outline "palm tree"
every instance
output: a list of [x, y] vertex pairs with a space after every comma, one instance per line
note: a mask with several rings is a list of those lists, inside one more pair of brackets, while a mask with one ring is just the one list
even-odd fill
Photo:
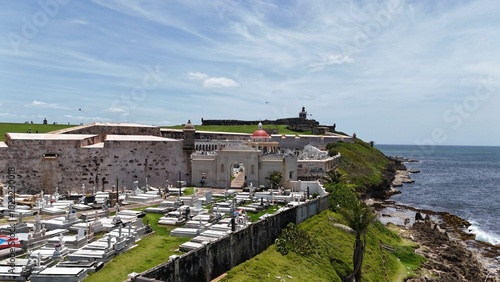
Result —
[[344, 179], [344, 175], [339, 172], [335, 169], [331, 169], [333, 170], [330, 170], [321, 178], [325, 183], [330, 184], [336, 184], [340, 182]]
[[369, 207], [360, 201], [355, 205], [349, 209], [341, 208], [339, 212], [347, 223], [346, 225], [340, 224], [334, 224], [335, 226], [355, 235], [355, 239], [353, 255], [353, 272], [342, 281], [348, 282], [352, 282], [354, 277], [357, 282], [361, 281], [361, 270], [366, 242], [366, 233], [370, 224], [376, 219], [376, 213]]

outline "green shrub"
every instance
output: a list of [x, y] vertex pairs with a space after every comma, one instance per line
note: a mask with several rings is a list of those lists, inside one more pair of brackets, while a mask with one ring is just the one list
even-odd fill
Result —
[[289, 223], [285, 229], [284, 228], [282, 232], [276, 241], [276, 250], [283, 255], [287, 255], [290, 250], [298, 254], [303, 256], [308, 255], [313, 253], [315, 244], [311, 236], [306, 232], [297, 228], [297, 226], [293, 223]]

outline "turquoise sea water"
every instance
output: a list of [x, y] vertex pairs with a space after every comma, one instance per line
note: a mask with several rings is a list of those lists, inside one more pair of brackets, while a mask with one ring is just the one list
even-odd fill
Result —
[[476, 235], [476, 239], [494, 244], [500, 244], [500, 147], [452, 146], [439, 146], [422, 148], [418, 146], [408, 145], [375, 145], [378, 149], [388, 156], [398, 156], [418, 160], [416, 163], [406, 163], [408, 169], [420, 170], [421, 173], [411, 174], [411, 178], [415, 180], [415, 184], [406, 184], [399, 189], [402, 193], [392, 197], [396, 202], [418, 208], [449, 212], [465, 219], [472, 223], [470, 230]]

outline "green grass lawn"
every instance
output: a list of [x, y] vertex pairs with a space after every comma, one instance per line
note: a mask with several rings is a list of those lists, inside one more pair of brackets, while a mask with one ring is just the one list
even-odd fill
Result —
[[[328, 218], [335, 218], [340, 220], [341, 216], [330, 211], [326, 211], [300, 224], [299, 228], [310, 234], [315, 240], [317, 247], [313, 254], [302, 256], [290, 251], [285, 257], [278, 252], [274, 244], [262, 253], [228, 271], [226, 277], [221, 280], [226, 282], [271, 281], [280, 281], [278, 276], [288, 281], [341, 281], [341, 276], [347, 274], [352, 268], [352, 250], [354, 242], [354, 235], [349, 234], [342, 230], [333, 226], [333, 222]], [[363, 281], [401, 281], [403, 277], [407, 275], [406, 267], [410, 265], [414, 269], [422, 263], [422, 257], [415, 254], [412, 247], [393, 232], [378, 222], [371, 226], [367, 235], [367, 243], [362, 271], [363, 275]], [[379, 247], [381, 243], [393, 247], [395, 251], [391, 252]]]
[[[229, 132], [240, 133], [248, 133], [250, 134], [257, 130], [257, 125], [219, 125], [195, 125], [196, 130], [201, 131]], [[289, 130], [286, 125], [263, 125], [263, 129], [278, 129], [279, 134], [296, 134], [311, 135], [312, 133], [311, 131], [299, 132]], [[163, 128], [181, 129], [185, 126], [181, 125], [175, 126], [163, 126]]]
[[16, 133], [26, 133], [31, 127], [31, 132], [34, 133], [38, 130], [39, 133], [44, 133], [71, 127], [73, 127], [76, 125], [60, 124], [55, 124], [57, 125], [51, 124], [35, 124], [13, 123], [0, 123], [0, 141], [5, 141], [5, 134], [9, 132]]
[[385, 179], [384, 172], [391, 162], [384, 154], [377, 149], [372, 147], [369, 144], [357, 139], [355, 143], [338, 142], [330, 145], [330, 152], [338, 152], [342, 155], [338, 169], [338, 171], [346, 176], [347, 183], [353, 187], [365, 189], [367, 187], [371, 187], [382, 184]]
[[157, 225], [158, 219], [163, 215], [159, 214], [148, 214], [143, 219], [144, 223], [147, 218], [155, 233], [142, 238], [137, 244], [138, 246], [129, 250], [124, 253], [117, 256], [111, 261], [106, 264], [101, 270], [93, 274], [89, 275], [85, 281], [94, 282], [114, 282], [112, 281], [120, 282], [126, 280], [129, 273], [134, 272], [140, 273], [162, 263], [167, 262], [170, 255], [182, 253], [176, 252], [180, 244], [190, 240], [190, 238], [178, 237], [170, 236], [170, 231], [176, 227], [166, 227]]

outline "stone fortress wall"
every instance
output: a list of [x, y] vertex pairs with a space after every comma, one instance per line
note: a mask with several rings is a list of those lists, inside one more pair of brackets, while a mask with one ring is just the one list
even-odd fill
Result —
[[[129, 124], [96, 123], [88, 125], [78, 126], [46, 134], [24, 133], [8, 133], [5, 142], [0, 142], [0, 182], [6, 183], [9, 167], [16, 169], [16, 190], [20, 193], [39, 193], [42, 189], [47, 193], [53, 193], [58, 186], [59, 193], [78, 192], [83, 183], [88, 190], [95, 187], [96, 191], [109, 189], [118, 182], [120, 190], [125, 186], [131, 189], [133, 181], [139, 181], [139, 186], [145, 186], [147, 177], [148, 184], [154, 187], [164, 187], [167, 179], [173, 185], [180, 178], [190, 184], [191, 162], [190, 157], [193, 150], [200, 148], [197, 144], [216, 142], [207, 148], [218, 150], [217, 142], [226, 140], [243, 141], [250, 139], [250, 134], [199, 131], [189, 131], [170, 129], [160, 129], [160, 127]], [[334, 134], [317, 136], [293, 135], [282, 135], [276, 134], [271, 136], [271, 141], [278, 142], [281, 149], [302, 150], [306, 144], [322, 149], [328, 143], [340, 141], [352, 142], [352, 137]], [[195, 144], [186, 145], [185, 134], [194, 134], [194, 138], [188, 139]]]
[[[315, 134], [324, 134], [329, 131], [334, 133], [335, 129], [335, 125], [320, 125], [320, 123], [314, 119], [307, 119], [308, 114], [303, 106], [302, 109], [299, 113], [298, 117], [294, 117], [282, 118], [274, 120], [245, 120], [223, 119], [201, 119], [202, 125], [256, 125], [261, 122], [264, 125], [286, 125], [290, 130], [297, 131], [311, 131]], [[270, 129], [265, 129], [271, 134], [277, 133]]]
[[171, 183], [175, 183], [179, 178], [180, 171], [182, 180], [187, 180], [186, 174], [189, 170], [189, 153], [184, 150], [182, 140], [162, 138], [159, 127], [140, 126], [134, 125], [127, 126], [107, 124], [76, 127], [74, 131], [68, 129], [58, 134], [7, 134], [5, 142], [0, 147], [0, 181], [5, 183], [9, 166], [16, 169], [16, 190], [20, 193], [37, 193], [42, 189], [47, 193], [53, 193], [58, 186], [59, 193], [63, 194], [69, 191], [80, 192], [83, 183], [88, 191], [94, 187], [98, 191], [109, 189], [115, 184], [117, 179], [120, 190], [125, 186], [131, 189], [133, 181], [139, 181], [139, 186], [144, 186], [147, 177], [148, 184], [154, 187], [164, 187], [167, 179]]

